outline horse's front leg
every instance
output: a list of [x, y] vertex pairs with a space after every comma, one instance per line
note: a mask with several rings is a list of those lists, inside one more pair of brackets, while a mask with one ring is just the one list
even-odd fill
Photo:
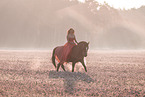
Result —
[[85, 65], [84, 60], [79, 61], [81, 62], [86, 72], [87, 72], [86, 66]]
[[57, 67], [57, 71], [58, 71], [61, 64], [62, 63], [58, 63]]
[[74, 72], [75, 62], [73, 62], [72, 65], [72, 72]]
[[63, 64], [61, 64], [62, 69], [65, 71], [66, 71]]

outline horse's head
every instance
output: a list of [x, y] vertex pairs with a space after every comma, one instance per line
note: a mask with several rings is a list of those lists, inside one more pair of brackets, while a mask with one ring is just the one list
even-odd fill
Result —
[[85, 57], [87, 57], [87, 53], [89, 48], [89, 41], [88, 43], [84, 41], [80, 42], [78, 44], [81, 49], [82, 55]]

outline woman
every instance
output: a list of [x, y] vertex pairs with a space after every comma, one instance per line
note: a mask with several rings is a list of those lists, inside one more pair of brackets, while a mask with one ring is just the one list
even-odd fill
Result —
[[78, 44], [78, 42], [76, 40], [75, 33], [74, 35], [75, 31], [71, 28], [68, 30], [67, 37], [67, 42], [64, 46], [62, 54], [62, 63], [67, 62], [68, 56], [71, 51], [71, 50], [74, 46]]

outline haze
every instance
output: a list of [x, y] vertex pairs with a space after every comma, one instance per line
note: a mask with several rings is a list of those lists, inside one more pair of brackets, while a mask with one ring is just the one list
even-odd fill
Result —
[[[95, 1], [101, 5], [103, 5], [107, 3], [108, 5], [114, 8], [119, 9], [124, 9], [128, 10], [132, 8], [136, 8], [136, 9], [141, 7], [141, 6], [145, 5], [145, 0], [92, 0], [94, 3]], [[78, 0], [79, 2], [84, 3], [90, 0]]]
[[108, 4], [101, 5], [98, 3], [92, 1], [94, 0], [89, 0], [84, 3], [80, 3], [76, 0], [18, 0], [1, 0], [0, 3], [0, 48], [3, 49], [51, 49], [59, 45], [64, 45], [66, 42], [66, 38], [67, 30], [71, 27], [75, 29], [75, 33], [78, 41], [90, 41], [90, 47], [93, 51], [93, 49], [126, 49], [132, 49], [136, 50], [145, 49], [145, 8], [144, 6], [128, 10], [119, 10], [112, 7]]

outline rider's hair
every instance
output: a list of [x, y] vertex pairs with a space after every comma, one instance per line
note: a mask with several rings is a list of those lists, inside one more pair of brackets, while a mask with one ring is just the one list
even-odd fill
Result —
[[70, 33], [74, 33], [75, 32], [73, 28], [70, 28], [68, 31], [68, 35]]

